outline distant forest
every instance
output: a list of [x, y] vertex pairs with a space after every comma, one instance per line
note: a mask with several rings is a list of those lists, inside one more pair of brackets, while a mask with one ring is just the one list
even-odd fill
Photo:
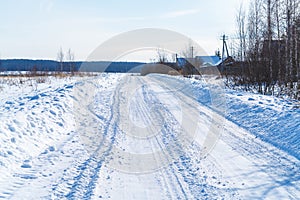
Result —
[[118, 72], [123, 73], [127, 72], [140, 73], [141, 68], [144, 63], [134, 62], [108, 62], [104, 61], [90, 62], [83, 62], [77, 61], [67, 62], [63, 62], [48, 60], [41, 60], [19, 59], [10, 59], [6, 60], [0, 60], [0, 72], [3, 71], [35, 71], [54, 72], [52, 71], [59, 72], [73, 72], [80, 71], [91, 72], [89, 71], [98, 72]]

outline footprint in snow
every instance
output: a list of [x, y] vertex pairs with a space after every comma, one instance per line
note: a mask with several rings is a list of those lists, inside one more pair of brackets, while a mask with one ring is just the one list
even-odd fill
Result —
[[8, 127], [11, 132], [15, 132], [16, 130], [13, 126], [9, 125], [8, 126]]
[[31, 166], [29, 160], [25, 160], [23, 164], [22, 163], [21, 168], [31, 168]]
[[55, 116], [56, 116], [56, 115], [55, 111], [51, 110], [50, 109], [50, 113]]
[[50, 152], [51, 152], [55, 151], [55, 147], [53, 146], [51, 146], [48, 148]]

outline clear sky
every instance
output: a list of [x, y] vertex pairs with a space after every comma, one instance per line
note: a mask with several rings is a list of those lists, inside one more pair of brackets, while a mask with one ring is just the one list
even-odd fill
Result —
[[[214, 51], [221, 47], [220, 35], [224, 33], [232, 35], [235, 31], [235, 16], [241, 0], [140, 0], [104, 0], [71, 0], [0, 0], [0, 54], [2, 59], [13, 58], [52, 59], [56, 59], [58, 50], [61, 46], [65, 52], [70, 48], [74, 51], [76, 60], [83, 60], [100, 44], [115, 35], [128, 31], [141, 28], [164, 28], [181, 33], [193, 39], [205, 49], [208, 54], [214, 54]], [[250, 0], [244, 0], [244, 5]]]

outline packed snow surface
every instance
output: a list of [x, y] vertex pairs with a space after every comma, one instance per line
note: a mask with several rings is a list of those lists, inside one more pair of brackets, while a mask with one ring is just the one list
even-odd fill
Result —
[[273, 97], [225, 89], [222, 84], [222, 80], [215, 77], [206, 77], [199, 79], [157, 75], [139, 76], [135, 74], [116, 74], [102, 73], [95, 77], [49, 78], [45, 81], [33, 80], [0, 80], [0, 198], [7, 199], [296, 199], [300, 197], [300, 111], [298, 103]]

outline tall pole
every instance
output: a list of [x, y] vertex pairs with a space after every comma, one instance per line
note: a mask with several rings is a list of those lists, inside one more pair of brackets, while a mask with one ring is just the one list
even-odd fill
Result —
[[222, 61], [224, 61], [225, 55], [224, 57], [225, 51], [226, 50], [227, 57], [229, 57], [229, 53], [226, 41], [228, 38], [228, 37], [224, 34], [221, 39], [223, 41], [222, 54]]
[[225, 33], [222, 38], [223, 42], [222, 51], [222, 63], [224, 60], [224, 48], [225, 48], [224, 44], [225, 38]]

